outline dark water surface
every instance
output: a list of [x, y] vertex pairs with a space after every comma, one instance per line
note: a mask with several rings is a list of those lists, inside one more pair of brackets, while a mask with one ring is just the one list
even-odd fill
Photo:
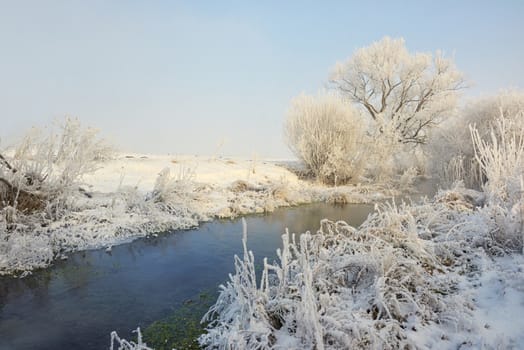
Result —
[[[201, 291], [217, 292], [219, 284], [225, 282], [234, 268], [232, 255], [241, 253], [242, 224], [240, 219], [231, 221], [216, 221], [204, 224], [196, 230], [176, 231], [114, 247], [109, 255], [104, 249], [79, 252], [71, 255], [68, 260], [58, 262], [51, 268], [37, 272], [23, 279], [0, 278], [0, 350], [18, 349], [109, 349], [109, 333], [114, 330], [127, 339], [133, 338], [130, 331], [139, 326], [143, 329], [154, 321], [167, 316], [178, 306]], [[287, 227], [292, 232], [317, 231], [321, 219], [343, 220], [355, 226], [359, 226], [373, 209], [373, 205], [349, 205], [336, 207], [328, 204], [319, 203], [292, 208], [282, 208], [269, 215], [246, 217], [248, 228], [248, 246], [254, 253], [258, 264], [264, 256], [276, 258], [275, 249], [281, 246], [281, 236]]]

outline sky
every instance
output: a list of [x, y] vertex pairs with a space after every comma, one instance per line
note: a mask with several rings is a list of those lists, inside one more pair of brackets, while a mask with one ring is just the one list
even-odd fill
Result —
[[0, 147], [9, 146], [33, 126], [45, 126], [66, 116], [78, 117], [84, 125], [94, 127], [120, 150], [130, 152], [285, 158], [291, 155], [284, 141], [282, 129], [291, 98], [301, 93], [314, 94], [325, 86], [330, 71], [337, 61], [344, 61], [357, 49], [387, 36], [404, 38], [410, 52], [432, 52], [442, 50], [466, 76], [471, 87], [464, 92], [466, 98], [491, 94], [506, 88], [524, 88], [524, 1], [423, 1], [132, 1], [106, 1], [0, 0]]

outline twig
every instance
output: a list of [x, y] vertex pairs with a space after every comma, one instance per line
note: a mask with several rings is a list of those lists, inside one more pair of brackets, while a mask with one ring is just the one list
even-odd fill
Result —
[[18, 172], [17, 171], [17, 169], [13, 168], [10, 164], [1, 153], [0, 155], [0, 159], [1, 163], [3, 163], [7, 169], [11, 170], [14, 173]]

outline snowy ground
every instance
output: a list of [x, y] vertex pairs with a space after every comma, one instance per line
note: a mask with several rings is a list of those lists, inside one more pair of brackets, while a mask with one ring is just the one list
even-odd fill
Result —
[[286, 162], [271, 160], [252, 160], [237, 158], [216, 158], [192, 156], [148, 155], [124, 153], [105, 163], [97, 171], [83, 178], [83, 184], [66, 199], [67, 212], [56, 221], [43, 221], [37, 216], [24, 218], [16, 228], [8, 230], [5, 222], [0, 222], [0, 274], [25, 274], [36, 268], [48, 266], [55, 258], [65, 258], [70, 251], [112, 246], [142, 236], [172, 229], [186, 229], [215, 218], [228, 218], [246, 214], [270, 212], [279, 207], [319, 201], [338, 203], [368, 202], [382, 198], [387, 189], [371, 191], [368, 186], [347, 186], [328, 188], [299, 180], [295, 174], [279, 165]]
[[92, 191], [96, 191], [108, 193], [116, 191], [120, 185], [134, 187], [143, 192], [151, 191], [161, 170], [167, 168], [177, 175], [188, 175], [194, 182], [217, 186], [226, 187], [236, 180], [242, 180], [254, 183], [275, 182], [284, 180], [294, 184], [298, 183], [297, 177], [282, 167], [274, 166], [275, 161], [261, 160], [251, 160], [243, 158], [222, 158], [199, 156], [173, 155], [162, 155], [127, 153], [121, 153], [112, 160], [106, 163], [97, 171], [84, 177], [86, 183]]

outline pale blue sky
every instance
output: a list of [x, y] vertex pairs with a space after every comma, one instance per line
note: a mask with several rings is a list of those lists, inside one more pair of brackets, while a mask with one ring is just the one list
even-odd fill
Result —
[[469, 96], [493, 93], [508, 87], [524, 88], [524, 1], [185, 1], [0, 1], [0, 136], [3, 147], [31, 126], [49, 124], [53, 119], [67, 114], [79, 117], [83, 123], [98, 128], [122, 150], [179, 154], [215, 154], [219, 144], [223, 143], [219, 154], [267, 157], [280, 157], [290, 155], [282, 139], [282, 125], [291, 98], [301, 92], [314, 93], [324, 85], [330, 70], [337, 61], [346, 59], [354, 50], [387, 36], [404, 38], [410, 51], [441, 51], [454, 56], [457, 66], [467, 75], [474, 87], [465, 92]]

